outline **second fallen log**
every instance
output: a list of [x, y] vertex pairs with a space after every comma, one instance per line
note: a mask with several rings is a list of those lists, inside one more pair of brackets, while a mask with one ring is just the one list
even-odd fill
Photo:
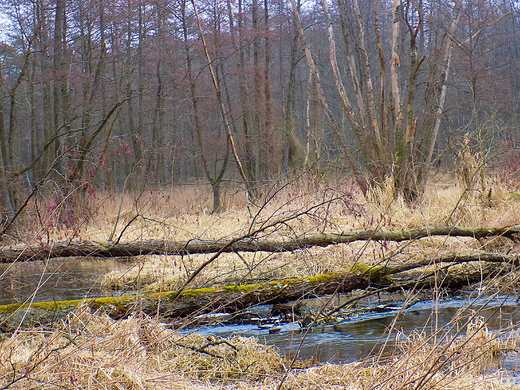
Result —
[[[5, 328], [15, 327], [20, 318], [42, 322], [55, 319], [58, 314], [68, 312], [82, 305], [86, 305], [94, 310], [100, 310], [115, 318], [122, 318], [134, 312], [143, 312], [149, 315], [160, 315], [166, 318], [189, 316], [217, 311], [234, 312], [259, 304], [272, 303], [281, 303], [335, 293], [344, 293], [359, 289], [383, 289], [389, 291], [412, 288], [418, 289], [436, 286], [459, 287], [480, 281], [502, 264], [507, 264], [502, 272], [509, 272], [511, 266], [517, 266], [520, 262], [520, 254], [510, 255], [486, 253], [479, 253], [471, 255], [458, 255], [441, 256], [429, 259], [419, 259], [400, 266], [354, 267], [350, 270], [300, 278], [282, 279], [269, 282], [244, 285], [189, 289], [178, 292], [170, 292], [114, 297], [95, 298], [26, 304], [0, 305], [0, 323]], [[479, 261], [493, 266], [477, 267], [471, 272], [462, 269], [451, 272], [445, 271], [454, 265], [471, 263]], [[425, 268], [433, 264], [437, 265], [436, 271]]]

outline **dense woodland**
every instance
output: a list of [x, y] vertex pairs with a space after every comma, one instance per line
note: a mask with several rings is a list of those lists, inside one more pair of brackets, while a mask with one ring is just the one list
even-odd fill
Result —
[[35, 190], [50, 193], [58, 203], [72, 193], [82, 197], [103, 188], [137, 190], [198, 180], [211, 185], [218, 210], [220, 189], [225, 185], [241, 186], [253, 200], [261, 184], [285, 178], [305, 170], [337, 169], [355, 178], [362, 190], [391, 183], [396, 192], [412, 202], [419, 196], [432, 167], [451, 169], [468, 163], [481, 167], [505, 163], [512, 172], [518, 168], [520, 68], [520, 4], [512, 0], [366, 0], [290, 0], [190, 0], [2, 0], [0, 47], [0, 175], [1, 205], [4, 215], [11, 216]]

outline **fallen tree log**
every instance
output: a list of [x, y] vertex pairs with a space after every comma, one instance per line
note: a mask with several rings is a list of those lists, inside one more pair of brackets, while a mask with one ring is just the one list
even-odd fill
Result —
[[[167, 292], [142, 295], [81, 299], [76, 300], [4, 305], [0, 305], [0, 330], [16, 327], [21, 320], [44, 322], [56, 318], [56, 315], [66, 313], [84, 304], [94, 310], [101, 310], [114, 318], [122, 318], [134, 312], [143, 312], [150, 315], [158, 314], [167, 318], [199, 314], [217, 311], [236, 312], [258, 304], [273, 303], [283, 303], [304, 298], [308, 298], [335, 293], [344, 293], [359, 289], [371, 288], [392, 291], [411, 288], [419, 289], [433, 287], [459, 287], [477, 282], [494, 271], [496, 267], [475, 268], [474, 272], [462, 271], [446, 272], [449, 266], [479, 261], [498, 265], [505, 263], [511, 266], [518, 266], [520, 262], [520, 254], [509, 255], [490, 253], [475, 253], [477, 254], [441, 256], [427, 259], [422, 259], [398, 266], [380, 266], [372, 267], [357, 265], [350, 270], [300, 278], [275, 280], [270, 282], [254, 284], [211, 288], [187, 289], [180, 292]], [[425, 270], [419, 275], [406, 275], [402, 273], [433, 265], [443, 265], [444, 272]]]
[[146, 255], [178, 255], [235, 252], [255, 252], [259, 251], [274, 252], [288, 252], [315, 246], [324, 247], [337, 244], [371, 240], [378, 241], [402, 241], [411, 240], [434, 236], [459, 236], [479, 238], [497, 236], [512, 237], [520, 232], [520, 225], [498, 228], [478, 228], [443, 226], [428, 227], [423, 229], [414, 229], [398, 231], [372, 230], [360, 230], [335, 234], [300, 235], [286, 240], [272, 240], [256, 238], [254, 233], [249, 235], [230, 240], [200, 240], [196, 239], [185, 241], [151, 240], [143, 240], [123, 243], [88, 241], [58, 242], [35, 247], [27, 246], [9, 246], [0, 248], [0, 263], [9, 263], [20, 261], [46, 260], [51, 258], [84, 256], [89, 257], [124, 257]]

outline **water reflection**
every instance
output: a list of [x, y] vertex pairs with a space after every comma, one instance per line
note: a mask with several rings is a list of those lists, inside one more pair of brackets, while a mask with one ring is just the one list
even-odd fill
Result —
[[10, 264], [0, 264], [0, 304], [18, 303], [28, 301], [48, 301], [74, 299], [97, 296], [107, 292], [98, 284], [105, 273], [115, 270], [125, 270], [130, 267], [131, 263], [114, 259], [59, 258], [46, 261], [19, 262]]

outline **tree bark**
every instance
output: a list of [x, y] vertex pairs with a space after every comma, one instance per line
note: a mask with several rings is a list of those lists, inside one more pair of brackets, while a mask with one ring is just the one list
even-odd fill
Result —
[[240, 252], [255, 252], [259, 251], [274, 252], [288, 252], [315, 246], [324, 247], [337, 244], [371, 240], [378, 241], [402, 241], [411, 240], [434, 236], [459, 236], [479, 238], [494, 236], [512, 237], [520, 232], [520, 225], [498, 228], [476, 228], [445, 226], [438, 226], [421, 229], [414, 229], [399, 231], [369, 230], [361, 230], [336, 234], [321, 234], [296, 236], [290, 240], [281, 240], [257, 239], [250, 235], [242, 239], [228, 240], [194, 240], [184, 241], [150, 240], [134, 241], [130, 243], [99, 242], [95, 241], [59, 242], [38, 247], [18, 246], [12, 246], [0, 248], [0, 263], [10, 263], [18, 261], [32, 261], [60, 257], [86, 256], [91, 257], [124, 257], [159, 254], [166, 255], [177, 255]]
[[215, 175], [212, 174], [209, 165], [207, 155], [211, 147], [205, 144], [207, 140], [203, 133], [203, 124], [202, 113], [199, 102], [199, 96], [201, 95], [197, 90], [197, 78], [196, 73], [193, 68], [193, 50], [190, 43], [188, 19], [186, 15], [187, 2], [183, 0], [181, 9], [182, 21], [182, 28], [185, 52], [186, 52], [186, 62], [187, 76], [190, 86], [191, 101], [193, 112], [194, 130], [194, 137], [197, 141], [199, 149], [201, 164], [206, 177], [212, 189], [213, 197], [213, 206], [212, 213], [217, 213], [222, 209], [221, 200], [221, 185], [228, 167], [230, 152], [230, 137], [226, 141], [226, 149], [221, 166], [218, 168], [217, 161], [214, 162], [215, 170]]
[[[4, 108], [3, 99], [0, 99], [0, 192], [1, 196], [0, 201], [0, 211], [7, 213], [9, 219], [14, 212], [14, 209], [11, 200], [8, 184], [7, 170], [9, 166], [6, 157], [7, 150], [6, 145], [6, 137], [4, 119]], [[4, 96], [4, 78], [1, 65], [0, 68], [0, 94]], [[2, 218], [6, 218], [3, 215]]]
[[[308, 47], [305, 38], [305, 34], [300, 22], [300, 15], [296, 4], [294, 0], [291, 0], [294, 22], [299, 38], [309, 69], [310, 69], [323, 112], [335, 137], [342, 149], [345, 158], [355, 177], [359, 179], [361, 175], [357, 166], [354, 162], [352, 153], [345, 142], [341, 134], [340, 128], [336, 122], [327, 102], [321, 83], [320, 73], [315, 63], [309, 48]], [[362, 181], [357, 181], [365, 194], [367, 189]]]

